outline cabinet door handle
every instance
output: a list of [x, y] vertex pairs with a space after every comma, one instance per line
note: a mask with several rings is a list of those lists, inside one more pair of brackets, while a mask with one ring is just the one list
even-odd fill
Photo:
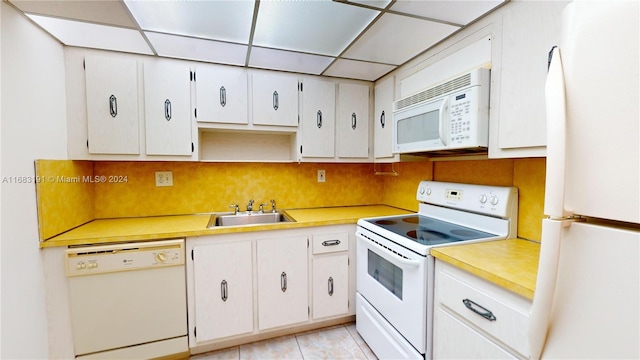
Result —
[[334, 288], [333, 279], [332, 277], [329, 277], [328, 282], [328, 292], [329, 296], [332, 296], [334, 292]]
[[284, 272], [282, 272], [281, 275], [281, 288], [282, 292], [286, 292], [287, 288], [287, 274]]
[[384, 128], [385, 126], [386, 121], [385, 116], [385, 111], [383, 110], [381, 114], [380, 119], [381, 127]]
[[354, 112], [351, 117], [351, 126], [353, 130], [355, 130], [357, 126], [357, 124], [356, 113]]
[[322, 127], [322, 114], [321, 110], [318, 110], [317, 113], [317, 127], [320, 128]]
[[279, 96], [277, 91], [274, 91], [273, 94], [273, 100], [272, 98], [273, 104], [273, 109], [277, 111], [279, 107]]
[[116, 96], [112, 94], [109, 98], [109, 103], [110, 115], [115, 118], [117, 115], [117, 100]]
[[225, 106], [227, 102], [226, 99], [226, 90], [224, 86], [221, 86], [220, 89], [220, 104], [223, 108]]
[[331, 240], [323, 241], [322, 244], [324, 246], [335, 246], [340, 244], [341, 243], [339, 239], [338, 241], [337, 239], [335, 240]]
[[227, 281], [225, 280], [224, 279], [221, 283], [221, 297], [222, 301], [226, 301], [228, 298], [228, 292]]
[[169, 99], [166, 99], [164, 104], [165, 108], [165, 119], [170, 122], [172, 115], [171, 103]]
[[472, 311], [480, 315], [486, 319], [490, 321], [494, 321], [497, 319], [496, 318], [491, 311], [474, 302], [469, 299], [463, 299], [462, 301], [467, 308]]

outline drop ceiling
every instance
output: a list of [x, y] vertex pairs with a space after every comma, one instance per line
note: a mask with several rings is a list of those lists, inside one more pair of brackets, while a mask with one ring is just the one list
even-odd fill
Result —
[[494, 10], [508, 0], [354, 0], [348, 1], [314, 0], [262, 1], [238, 0], [165, 1], [159, 0], [8, 0], [17, 8], [22, 11], [33, 21], [65, 45], [248, 67], [373, 81], [388, 73], [484, 15]]

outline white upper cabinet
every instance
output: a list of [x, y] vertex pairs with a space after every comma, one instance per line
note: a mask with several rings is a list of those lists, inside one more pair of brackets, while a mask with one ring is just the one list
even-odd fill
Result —
[[373, 122], [374, 132], [374, 158], [376, 161], [393, 160], [395, 159], [392, 149], [392, 135], [393, 105], [395, 89], [395, 76], [390, 76], [376, 83], [374, 92], [375, 100], [375, 109]]
[[366, 85], [347, 83], [340, 83], [338, 86], [338, 99], [336, 120], [337, 124], [338, 157], [345, 158], [369, 158], [369, 97], [370, 87]]
[[226, 123], [235, 124], [248, 124], [248, 79], [246, 70], [232, 67], [214, 66], [199, 66], [196, 70], [195, 80], [196, 88], [196, 116], [198, 122]]
[[254, 125], [266, 125], [287, 126], [298, 127], [298, 81], [297, 77], [292, 75], [273, 72], [259, 72], [257, 71], [252, 74], [252, 108], [253, 112], [252, 117]]
[[140, 154], [137, 72], [137, 62], [133, 59], [87, 56], [85, 60], [88, 140], [88, 152], [94, 154]]
[[146, 151], [147, 155], [182, 155], [191, 156], [193, 149], [191, 123], [191, 105], [190, 101], [191, 79], [191, 73], [189, 67], [185, 65], [158, 60], [145, 62], [144, 67], [145, 107]]
[[562, 9], [567, 5], [566, 1], [556, 2], [521, 2], [505, 8], [503, 12], [501, 34], [495, 38], [503, 44], [493, 44], [492, 53], [493, 62], [491, 100], [489, 158], [546, 156], [546, 121], [544, 91], [544, 85], [546, 80], [548, 51], [559, 42]]
[[303, 81], [302, 85], [301, 128], [302, 136], [301, 153], [302, 157], [314, 157], [333, 158], [335, 154], [335, 94], [336, 84], [333, 82], [314, 79], [308, 79]]

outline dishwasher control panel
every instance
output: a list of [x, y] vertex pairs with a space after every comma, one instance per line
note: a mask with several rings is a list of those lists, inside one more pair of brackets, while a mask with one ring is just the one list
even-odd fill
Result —
[[184, 239], [167, 240], [107, 245], [94, 245], [72, 248], [65, 251], [67, 276], [77, 276], [126, 271], [149, 269], [153, 268], [184, 265]]

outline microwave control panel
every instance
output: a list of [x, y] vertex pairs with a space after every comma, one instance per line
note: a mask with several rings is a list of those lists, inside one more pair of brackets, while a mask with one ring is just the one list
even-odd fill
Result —
[[449, 140], [451, 144], [462, 145], [475, 139], [478, 125], [474, 120], [478, 111], [477, 107], [478, 103], [473, 99], [477, 99], [473, 94], [475, 87], [450, 96], [449, 101]]

